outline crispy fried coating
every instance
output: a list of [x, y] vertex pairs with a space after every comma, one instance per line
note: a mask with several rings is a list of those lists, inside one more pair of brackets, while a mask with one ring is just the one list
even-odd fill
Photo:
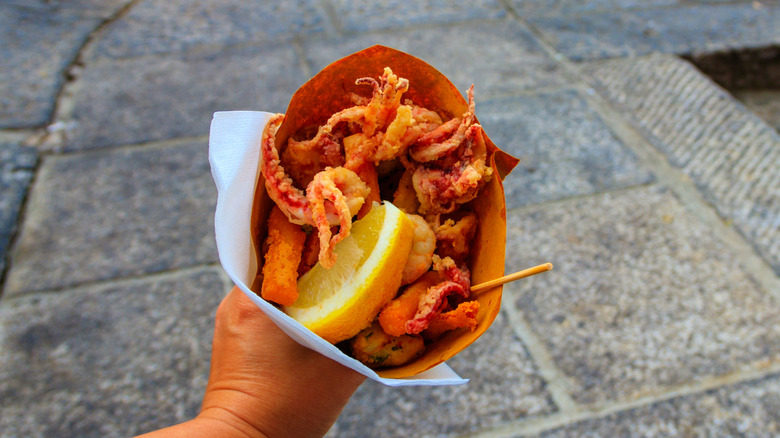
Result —
[[401, 178], [397, 189], [394, 194], [393, 204], [407, 213], [416, 213], [420, 205], [413, 185], [412, 176], [412, 171], [407, 169], [403, 174]]
[[317, 230], [311, 230], [313, 231], [307, 234], [304, 244], [300, 263], [298, 267], [298, 276], [299, 278], [313, 267], [318, 262], [319, 250], [320, 252], [319, 239]]
[[432, 319], [428, 328], [421, 333], [425, 339], [435, 339], [445, 332], [459, 328], [467, 327], [473, 331], [476, 327], [477, 323], [476, 316], [479, 309], [479, 302], [475, 300], [459, 304], [457, 308], [451, 311], [439, 314]]
[[403, 335], [396, 337], [384, 333], [379, 323], [375, 321], [371, 326], [363, 330], [349, 341], [353, 356], [366, 365], [372, 368], [398, 366], [417, 358], [424, 352], [425, 346], [423, 338], [418, 335]]
[[292, 305], [298, 297], [297, 281], [298, 271], [306, 235], [301, 226], [290, 223], [287, 217], [276, 205], [272, 210], [268, 222], [268, 235], [266, 241], [268, 248], [265, 258], [265, 263], [262, 270], [264, 278], [261, 291], [262, 298], [283, 305]]
[[400, 296], [388, 303], [380, 313], [379, 318], [379, 322], [386, 334], [393, 336], [400, 336], [406, 333], [406, 322], [414, 318], [417, 312], [420, 299], [425, 293], [427, 289], [439, 283], [441, 279], [438, 273], [433, 271], [429, 271], [408, 287], [404, 291]]

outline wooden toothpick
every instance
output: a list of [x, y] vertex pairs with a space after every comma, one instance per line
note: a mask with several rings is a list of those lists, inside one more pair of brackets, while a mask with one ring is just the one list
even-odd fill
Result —
[[552, 263], [548, 262], [534, 267], [523, 270], [488, 281], [471, 287], [472, 294], [476, 294], [497, 286], [513, 281], [551, 270], [553, 267]]

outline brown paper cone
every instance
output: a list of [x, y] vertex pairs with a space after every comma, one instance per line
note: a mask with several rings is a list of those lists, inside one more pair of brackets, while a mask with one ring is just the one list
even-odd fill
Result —
[[[332, 63], [306, 83], [293, 95], [282, 124], [277, 133], [276, 144], [283, 145], [289, 136], [305, 127], [323, 125], [333, 113], [354, 105], [349, 97], [351, 92], [371, 97], [368, 87], [356, 85], [354, 80], [364, 77], [379, 77], [387, 66], [396, 74], [409, 80], [410, 86], [404, 97], [423, 107], [439, 112], [444, 119], [460, 116], [468, 110], [468, 102], [448, 79], [433, 67], [418, 58], [384, 46], [374, 46]], [[484, 133], [494, 177], [481, 190], [480, 195], [473, 201], [479, 222], [470, 257], [470, 265], [472, 285], [503, 276], [506, 238], [506, 210], [502, 180], [515, 166], [518, 160], [497, 148]], [[481, 293], [477, 298], [480, 304], [477, 318], [478, 324], [475, 330], [460, 329], [448, 332], [427, 347], [423, 355], [406, 365], [376, 371], [383, 378], [403, 378], [418, 374], [445, 361], [465, 348], [485, 332], [497, 315], [500, 308], [502, 286]], [[252, 233], [260, 265], [263, 261], [260, 253], [265, 232], [265, 224], [273, 203], [267, 195], [262, 176], [257, 183], [253, 210]], [[260, 290], [260, 266], [252, 290]]]

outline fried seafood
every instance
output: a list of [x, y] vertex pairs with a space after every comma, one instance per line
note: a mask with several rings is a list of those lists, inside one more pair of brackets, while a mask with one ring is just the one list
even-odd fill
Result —
[[[335, 255], [331, 252], [336, 243], [348, 235], [353, 216], [359, 211], [370, 191], [367, 185], [352, 171], [343, 167], [332, 168], [328, 167], [317, 173], [307, 187], [306, 193], [296, 187], [283, 168], [275, 142], [274, 136], [283, 118], [282, 114], [277, 114], [269, 122], [263, 134], [261, 147], [262, 159], [262, 172], [265, 179], [266, 190], [271, 198], [292, 223], [300, 225], [312, 225], [317, 228], [320, 238], [320, 246], [319, 261], [326, 266], [331, 266], [335, 261]], [[330, 228], [333, 224], [340, 226], [339, 232], [333, 237]]]
[[394, 366], [406, 363], [422, 354], [425, 348], [424, 339], [418, 335], [409, 335], [391, 336], [385, 333], [379, 323], [375, 321], [371, 326], [363, 330], [350, 340], [350, 345], [353, 357], [372, 368]]
[[466, 264], [478, 224], [477, 216], [468, 205], [494, 174], [489, 164], [485, 137], [476, 119], [473, 86], [469, 88], [467, 110], [457, 117], [447, 117], [404, 98], [411, 84], [386, 67], [378, 78], [364, 77], [356, 80], [355, 85], [371, 87], [371, 98], [355, 95], [350, 97], [354, 105], [332, 113], [324, 124], [307, 127], [291, 134], [283, 144], [276, 144], [276, 136], [284, 116], [273, 116], [262, 136], [262, 172], [267, 193], [291, 224], [313, 227], [311, 235], [300, 243], [298, 254], [303, 260], [294, 264], [298, 275], [303, 275], [313, 264], [315, 251], [320, 265], [328, 269], [336, 263], [334, 246], [349, 235], [353, 217], [362, 218], [381, 198], [380, 187], [415, 225], [412, 246], [402, 274], [401, 285], [408, 285], [398, 296], [385, 305], [373, 324], [350, 341], [353, 356], [372, 367], [396, 366], [418, 357], [425, 348], [425, 340], [434, 340], [447, 331], [463, 328], [475, 330], [479, 303], [470, 296], [470, 273]]
[[418, 215], [408, 214], [414, 226], [413, 242], [409, 256], [403, 270], [402, 280], [401, 285], [408, 284], [416, 280], [431, 268], [433, 254], [436, 247], [436, 237], [433, 231], [424, 218]]
[[[318, 231], [320, 248], [319, 261], [326, 268], [332, 267], [336, 260], [336, 256], [333, 251], [335, 245], [348, 235], [352, 222], [352, 217], [358, 213], [370, 191], [369, 187], [352, 171], [343, 167], [328, 168], [316, 174], [307, 188], [307, 199], [310, 204], [312, 219]], [[339, 232], [333, 237], [331, 231], [331, 224], [327, 211], [327, 206], [332, 206], [339, 220]]]
[[451, 219], [447, 219], [441, 224], [441, 215], [435, 215], [431, 226], [435, 234], [436, 244], [436, 253], [442, 257], [450, 257], [457, 263], [463, 263], [468, 255], [469, 251], [469, 246], [475, 234], [478, 221], [476, 214], [470, 213], [457, 220]]
[[439, 314], [432, 319], [428, 328], [422, 332], [423, 339], [436, 339], [444, 333], [459, 328], [467, 328], [474, 330], [477, 324], [476, 316], [479, 309], [479, 302], [475, 300], [459, 304], [456, 309]]
[[297, 269], [300, 262], [306, 236], [305, 232], [300, 227], [290, 223], [278, 207], [274, 207], [270, 214], [268, 222], [268, 234], [266, 241], [268, 248], [265, 258], [265, 263], [262, 271], [265, 279], [262, 286], [261, 295], [264, 299], [284, 305], [290, 305], [298, 298], [297, 279]]
[[417, 312], [421, 298], [429, 288], [441, 283], [441, 278], [437, 272], [433, 271], [429, 271], [416, 281], [410, 285], [396, 298], [388, 303], [380, 313], [378, 319], [384, 331], [388, 334], [394, 336], [400, 336], [406, 333], [406, 323], [413, 318]]

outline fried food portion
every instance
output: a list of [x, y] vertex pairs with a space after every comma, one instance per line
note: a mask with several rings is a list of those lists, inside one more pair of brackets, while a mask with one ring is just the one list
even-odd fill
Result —
[[412, 247], [406, 265], [404, 266], [401, 285], [412, 283], [426, 273], [432, 265], [432, 257], [436, 248], [436, 237], [434, 232], [424, 218], [418, 215], [408, 214], [407, 217], [411, 220], [414, 225], [414, 230]]
[[298, 277], [300, 277], [311, 269], [318, 261], [319, 251], [319, 237], [316, 230], [313, 230], [307, 234], [304, 244], [300, 263], [298, 267]]
[[439, 314], [432, 319], [428, 328], [421, 333], [425, 339], [435, 339], [445, 332], [459, 328], [466, 327], [473, 331], [476, 327], [477, 323], [476, 317], [479, 309], [479, 302], [475, 300], [461, 303], [455, 310]]
[[275, 205], [270, 214], [268, 222], [268, 235], [265, 242], [268, 247], [265, 257], [265, 263], [262, 270], [264, 278], [261, 291], [262, 298], [283, 305], [292, 305], [298, 297], [297, 281], [298, 271], [306, 235], [300, 226], [290, 223], [287, 216]]
[[378, 322], [374, 320], [374, 323], [350, 340], [353, 357], [371, 368], [396, 366], [406, 363], [420, 356], [425, 348], [423, 337], [416, 335], [391, 336], [385, 333]]
[[405, 289], [401, 295], [387, 304], [379, 315], [379, 323], [386, 334], [393, 336], [400, 336], [406, 333], [406, 323], [413, 318], [417, 312], [419, 304], [421, 298], [429, 288], [439, 283], [441, 279], [438, 273], [433, 271], [429, 271]]
[[457, 263], [463, 263], [468, 256], [471, 243], [476, 232], [478, 221], [476, 214], [471, 213], [458, 220], [448, 219], [440, 224], [437, 217], [436, 223], [432, 224], [436, 237], [436, 253], [442, 257], [450, 257]]
[[394, 194], [393, 200], [393, 204], [408, 213], [413, 213], [417, 212], [420, 205], [413, 184], [412, 175], [413, 175], [411, 170], [407, 169], [400, 178], [399, 184]]

